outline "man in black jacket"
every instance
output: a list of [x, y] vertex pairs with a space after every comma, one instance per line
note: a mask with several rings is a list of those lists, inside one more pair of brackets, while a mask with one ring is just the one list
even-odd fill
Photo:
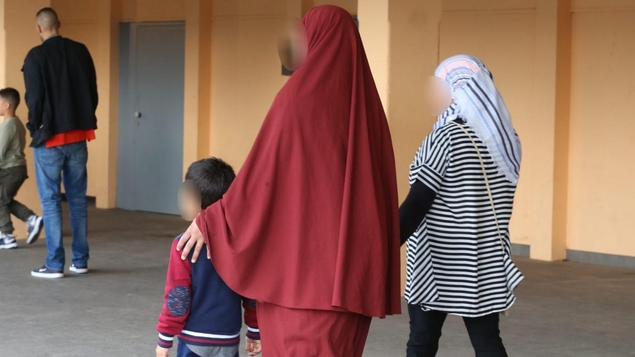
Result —
[[65, 256], [62, 239], [61, 183], [63, 182], [69, 206], [73, 240], [72, 245], [73, 253], [70, 271], [79, 274], [86, 273], [89, 254], [87, 239], [87, 173], [86, 166], [88, 155], [86, 142], [95, 139], [96, 121], [95, 111], [98, 103], [96, 74], [92, 58], [87, 48], [82, 44], [62, 37], [59, 33], [60, 22], [55, 11], [50, 8], [43, 8], [36, 15], [36, 25], [42, 44], [30, 50], [24, 62], [23, 70], [26, 89], [25, 99], [29, 111], [27, 127], [32, 137], [31, 145], [34, 149], [37, 187], [42, 205], [48, 253], [44, 266], [32, 271], [32, 275], [41, 278], [60, 278], [64, 276]]

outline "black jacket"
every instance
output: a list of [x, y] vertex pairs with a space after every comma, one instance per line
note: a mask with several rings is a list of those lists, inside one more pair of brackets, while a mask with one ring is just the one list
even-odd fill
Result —
[[95, 67], [91, 56], [85, 45], [59, 36], [55, 36], [48, 39], [38, 46], [31, 49], [27, 55], [22, 69], [26, 88], [25, 101], [29, 110], [27, 127], [31, 134], [32, 139], [31, 146], [36, 147], [43, 145], [47, 139], [55, 135], [72, 130], [88, 130], [97, 128], [95, 112], [98, 102], [98, 98]]

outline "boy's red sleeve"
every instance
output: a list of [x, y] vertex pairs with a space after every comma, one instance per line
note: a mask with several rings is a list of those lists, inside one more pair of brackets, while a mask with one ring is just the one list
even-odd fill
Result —
[[247, 337], [253, 340], [260, 340], [260, 335], [256, 310], [256, 300], [248, 299], [243, 297], [244, 319], [245, 324], [248, 327], [247, 332]]
[[170, 348], [173, 344], [174, 336], [178, 335], [183, 329], [190, 310], [191, 300], [191, 264], [189, 260], [181, 260], [180, 252], [176, 250], [178, 239], [172, 243], [170, 258], [168, 267], [163, 306], [157, 326], [157, 330], [159, 334], [158, 345], [164, 348]]

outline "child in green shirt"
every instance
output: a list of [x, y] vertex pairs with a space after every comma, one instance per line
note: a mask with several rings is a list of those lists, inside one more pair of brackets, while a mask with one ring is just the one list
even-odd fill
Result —
[[20, 95], [18, 91], [12, 88], [0, 89], [0, 116], [4, 117], [0, 124], [0, 249], [10, 249], [17, 248], [17, 243], [13, 234], [14, 230], [11, 218], [11, 213], [27, 224], [27, 243], [32, 244], [39, 238], [44, 220], [27, 207], [14, 199], [23, 183], [28, 177], [24, 151], [26, 143], [26, 130], [23, 124], [15, 114], [16, 109], [20, 103]]

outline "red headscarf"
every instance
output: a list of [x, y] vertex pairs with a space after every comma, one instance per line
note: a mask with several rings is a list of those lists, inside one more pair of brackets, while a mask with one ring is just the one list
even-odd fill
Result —
[[246, 162], [224, 198], [206, 209], [196, 222], [206, 238], [216, 270], [231, 289], [244, 296], [290, 308], [344, 311], [379, 317], [400, 312], [400, 257], [398, 204], [394, 157], [389, 129], [358, 31], [350, 14], [336, 6], [321, 6], [311, 10], [302, 20], [308, 36], [308, 52], [305, 62], [291, 77], [275, 98]]

